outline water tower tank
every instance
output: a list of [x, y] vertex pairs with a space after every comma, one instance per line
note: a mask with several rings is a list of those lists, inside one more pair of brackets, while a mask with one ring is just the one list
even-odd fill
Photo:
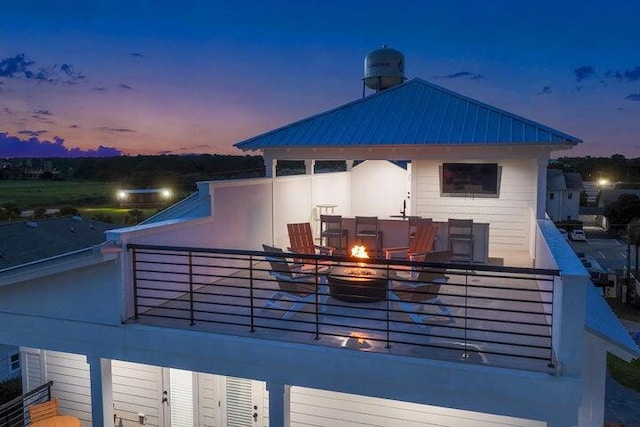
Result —
[[404, 73], [404, 55], [400, 52], [390, 48], [385, 45], [380, 49], [375, 50], [371, 52], [365, 57], [364, 66], [364, 84], [371, 89], [378, 91], [383, 90], [401, 83], [406, 79]]

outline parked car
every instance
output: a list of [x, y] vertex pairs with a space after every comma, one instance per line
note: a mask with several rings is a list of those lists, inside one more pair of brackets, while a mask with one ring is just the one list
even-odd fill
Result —
[[572, 232], [571, 230], [570, 236], [571, 240], [576, 241], [587, 241], [586, 236], [583, 230], [573, 230]]

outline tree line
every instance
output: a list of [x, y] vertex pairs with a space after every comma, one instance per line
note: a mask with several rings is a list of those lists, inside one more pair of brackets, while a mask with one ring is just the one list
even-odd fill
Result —
[[633, 188], [640, 187], [640, 158], [628, 159], [624, 156], [620, 154], [615, 154], [610, 157], [562, 157], [551, 162], [551, 167], [561, 168], [564, 172], [576, 172], [580, 174], [583, 181], [596, 181], [602, 178], [617, 184], [617, 188]]
[[102, 158], [58, 158], [36, 159], [3, 159], [0, 179], [25, 179], [34, 170], [43, 172], [38, 175], [39, 179], [115, 182], [121, 182], [124, 187], [141, 188], [152, 188], [169, 187], [187, 191], [194, 189], [194, 183], [198, 181], [260, 177], [266, 175], [262, 156], [243, 156], [208, 154], [182, 156], [172, 155], [106, 157]]

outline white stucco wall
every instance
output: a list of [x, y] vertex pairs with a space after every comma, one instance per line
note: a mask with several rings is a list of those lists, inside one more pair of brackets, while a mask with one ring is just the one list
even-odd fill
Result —
[[394, 215], [399, 215], [403, 207], [403, 203], [406, 199], [410, 185], [408, 181], [409, 176], [407, 170], [387, 161], [379, 160], [371, 160], [359, 164], [352, 169], [351, 197], [351, 215], [387, 217]]

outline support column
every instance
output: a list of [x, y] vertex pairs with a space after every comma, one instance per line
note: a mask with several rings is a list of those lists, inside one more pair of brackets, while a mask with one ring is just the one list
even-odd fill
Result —
[[346, 160], [346, 171], [351, 171], [353, 167], [354, 161], [352, 160]]
[[265, 166], [265, 173], [267, 178], [271, 178], [276, 176], [276, 170], [277, 160], [276, 160], [265, 154], [264, 156], [263, 154], [263, 159]]
[[290, 386], [279, 382], [275, 382], [267, 381], [267, 389], [269, 393], [269, 425], [275, 426], [290, 427]]
[[114, 422], [113, 413], [114, 415], [112, 383], [112, 368], [110, 359], [104, 359], [97, 357], [87, 356], [87, 361], [90, 368], [91, 404], [92, 418], [94, 426], [111, 426]]
[[538, 175], [537, 184], [536, 216], [537, 219], [541, 219], [545, 218], [546, 208], [546, 198], [547, 176], [547, 168], [549, 161], [549, 156], [547, 152], [546, 155], [541, 155], [537, 157], [537, 171]]
[[304, 160], [305, 166], [305, 174], [309, 175], [313, 175], [314, 174], [315, 164], [315, 160]]

